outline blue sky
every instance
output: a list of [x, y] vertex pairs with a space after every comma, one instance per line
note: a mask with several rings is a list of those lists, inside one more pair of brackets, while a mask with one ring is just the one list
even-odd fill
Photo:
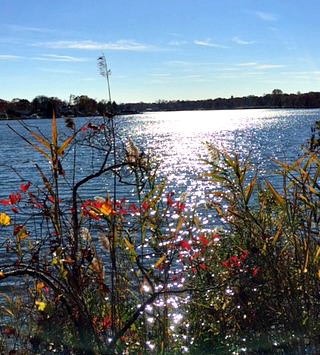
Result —
[[319, 0], [108, 0], [0, 0], [0, 98], [8, 100], [15, 98], [33, 99], [37, 95], [56, 96], [62, 99], [68, 99], [70, 94], [87, 95], [98, 100], [106, 98], [106, 82], [98, 73], [97, 58], [104, 52], [112, 74], [110, 78], [113, 99], [118, 102], [130, 102], [184, 99], [203, 99], [235, 96], [262, 95], [278, 88], [288, 93], [320, 91]]

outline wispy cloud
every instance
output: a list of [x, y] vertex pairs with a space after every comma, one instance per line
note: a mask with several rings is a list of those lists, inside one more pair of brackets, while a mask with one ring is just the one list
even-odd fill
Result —
[[256, 69], [268, 69], [283, 68], [284, 66], [285, 65], [275, 64], [260, 64], [262, 65], [257, 65]]
[[149, 75], [153, 77], [159, 77], [157, 78], [162, 77], [169, 77], [172, 75], [168, 73], [153, 73]]
[[187, 44], [188, 42], [184, 40], [173, 40], [168, 43], [170, 46], [178, 46], [176, 47], [181, 46]]
[[39, 68], [39, 70], [44, 72], [56, 74], [65, 74], [70, 75], [79, 74], [76, 71], [72, 70], [63, 69], [49, 68]]
[[100, 50], [121, 51], [148, 51], [154, 49], [153, 47], [148, 45], [131, 40], [121, 40], [114, 42], [105, 43], [97, 42], [89, 40], [83, 41], [62, 41], [44, 42], [34, 43], [33, 46], [49, 48], [56, 49], [68, 49], [91, 50]]
[[281, 64], [261, 64], [254, 62], [246, 62], [244, 63], [240, 63], [236, 65], [239, 67], [248, 67], [252, 69], [261, 70], [271, 69], [282, 68], [285, 66]]
[[86, 81], [90, 82], [93, 81], [97, 81], [97, 78], [93, 77], [88, 77], [86, 78], [79, 78], [80, 81]]
[[246, 63], [241, 63], [237, 64], [237, 66], [244, 67], [251, 67], [259, 65], [255, 62], [244, 62]]
[[278, 16], [272, 13], [261, 11], [254, 11], [254, 14], [260, 19], [264, 21], [273, 22], [278, 20]]
[[45, 54], [40, 57], [34, 57], [31, 59], [42, 61], [64, 62], [84, 62], [88, 60], [85, 58], [74, 57], [70, 56], [60, 55], [49, 54]]
[[44, 33], [53, 32], [55, 31], [47, 28], [37, 27], [26, 26], [10, 24], [4, 25], [4, 26], [11, 31], [18, 32], [31, 32]]
[[237, 36], [236, 36], [232, 39], [236, 44], [243, 45], [250, 45], [255, 43], [255, 41], [250, 41], [244, 40]]
[[196, 45], [207, 47], [222, 48], [228, 48], [227, 46], [215, 43], [210, 40], [212, 39], [207, 39], [205, 40], [195, 40], [192, 42]]
[[12, 55], [0, 54], [0, 61], [14, 61], [20, 59], [22, 58], [20, 56]]
[[180, 66], [178, 67], [184, 66], [182, 67], [193, 66], [194, 64], [194, 63], [186, 61], [178, 60], [172, 60], [165, 62], [166, 65], [173, 66]]

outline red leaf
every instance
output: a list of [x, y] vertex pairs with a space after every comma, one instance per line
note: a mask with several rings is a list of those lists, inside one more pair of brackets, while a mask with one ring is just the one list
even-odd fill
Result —
[[22, 192], [26, 192], [29, 188], [31, 184], [30, 180], [29, 183], [28, 181], [25, 185], [21, 184], [20, 187], [20, 191]]
[[222, 262], [221, 261], [221, 265], [226, 268], [229, 268], [230, 267], [230, 263], [229, 260], [226, 260]]
[[167, 201], [167, 204], [170, 208], [171, 207], [174, 205], [174, 202], [171, 197], [175, 194], [173, 192], [169, 192], [166, 197]]
[[199, 266], [200, 269], [202, 270], [206, 270], [207, 268], [205, 264], [204, 263], [200, 263]]
[[144, 210], [146, 210], [150, 207], [149, 206], [148, 202], [144, 201], [141, 206]]
[[13, 230], [13, 234], [16, 236], [24, 227], [24, 225], [16, 225]]
[[9, 198], [10, 202], [12, 205], [17, 203], [20, 202], [21, 198], [21, 197], [20, 193], [13, 193], [9, 195]]
[[185, 204], [181, 202], [177, 201], [175, 205], [176, 208], [178, 213], [179, 213], [183, 212], [185, 208]]
[[9, 327], [7, 327], [2, 330], [2, 334], [6, 335], [8, 336], [13, 335], [17, 332], [16, 331], [14, 328], [7, 326]]
[[255, 277], [256, 277], [259, 270], [259, 269], [260, 268], [255, 266], [252, 271], [252, 276]]
[[199, 240], [202, 245], [206, 247], [209, 243], [209, 240], [203, 235], [199, 235]]
[[107, 315], [106, 314], [102, 321], [102, 327], [105, 328], [110, 328], [112, 323], [111, 324], [111, 320], [109, 316]]
[[246, 259], [249, 253], [248, 250], [243, 250], [242, 254], [240, 256], [240, 260], [243, 261]]
[[187, 242], [189, 241], [183, 240], [179, 242], [180, 247], [185, 250], [190, 251], [191, 249], [191, 247], [189, 243]]
[[134, 214], [139, 212], [139, 210], [136, 206], [135, 203], [131, 203], [129, 206], [129, 210]]
[[2, 199], [4, 200], [0, 200], [0, 204], [5, 205], [10, 205], [11, 204], [10, 200], [6, 200]]
[[231, 256], [229, 259], [229, 261], [231, 265], [231, 266], [235, 267], [239, 267], [240, 266], [240, 262], [237, 256]]

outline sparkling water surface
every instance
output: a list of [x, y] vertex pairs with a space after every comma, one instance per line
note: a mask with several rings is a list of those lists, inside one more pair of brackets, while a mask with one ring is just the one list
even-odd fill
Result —
[[[301, 146], [310, 137], [312, 124], [319, 119], [320, 110], [269, 110], [239, 110], [145, 113], [140, 115], [115, 117], [114, 122], [117, 130], [124, 141], [129, 137], [141, 150], [153, 155], [161, 161], [160, 174], [167, 178], [168, 188], [178, 194], [185, 192], [192, 204], [204, 202], [206, 192], [212, 188], [200, 179], [200, 174], [209, 168], [202, 161], [208, 156], [204, 142], [208, 142], [219, 148], [224, 148], [230, 152], [235, 151], [242, 156], [250, 155], [253, 163], [261, 172], [262, 176], [270, 177], [275, 166], [272, 160], [293, 161], [301, 152]], [[21, 179], [40, 182], [40, 178], [34, 167], [37, 163], [45, 169], [50, 166], [40, 154], [33, 151], [30, 146], [8, 127], [8, 124], [19, 132], [25, 132], [18, 121], [0, 121], [1, 154], [0, 169], [0, 198], [6, 198], [10, 192], [17, 191]], [[175, 329], [185, 319], [179, 308], [180, 303], [188, 302], [188, 297], [181, 299], [175, 295], [165, 300], [170, 307], [170, 330], [174, 335]], [[85, 186], [88, 197], [93, 197], [111, 191], [112, 181], [107, 177], [92, 186]], [[31, 128], [42, 132], [45, 136], [50, 137], [51, 123], [49, 119], [25, 121]], [[85, 150], [78, 149], [78, 157], [77, 176], [82, 176], [91, 170], [87, 163], [91, 158], [86, 156]], [[160, 298], [146, 309], [147, 322], [151, 324], [155, 321], [152, 315], [152, 307], [164, 307], [164, 300]], [[58, 120], [59, 133], [69, 135], [70, 131], [65, 127], [64, 120]], [[87, 122], [88, 118], [76, 118], [75, 122], [78, 129]], [[186, 340], [186, 345], [182, 350], [187, 353], [190, 340], [186, 335], [182, 335]], [[146, 343], [151, 352], [155, 346], [149, 339]], [[9, 282], [2, 285], [2, 293], [9, 286], [15, 286]], [[124, 197], [130, 196], [131, 190], [122, 190]], [[0, 256], [3, 260], [7, 256], [0, 247]], [[184, 324], [186, 334], [188, 334], [188, 324]], [[63, 166], [67, 171], [71, 167]], [[177, 288], [183, 285], [171, 285]], [[205, 216], [202, 221], [205, 225]]]
[[[301, 151], [301, 146], [310, 137], [312, 124], [319, 119], [320, 110], [256, 109], [250, 110], [192, 111], [153, 112], [130, 116], [115, 117], [115, 126], [124, 140], [130, 137], [140, 149], [157, 157], [161, 162], [160, 171], [161, 175], [167, 178], [168, 187], [176, 192], [186, 192], [195, 200], [203, 198], [203, 191], [205, 187], [198, 175], [207, 168], [202, 160], [208, 155], [204, 142], [209, 142], [219, 148], [226, 148], [229, 152], [236, 151], [242, 156], [250, 155], [254, 164], [264, 175], [268, 176], [274, 167], [273, 159], [288, 161], [295, 159]], [[8, 124], [18, 131], [23, 132], [21, 125], [16, 121], [0, 121], [0, 140], [1, 148], [0, 179], [1, 183], [0, 196], [6, 196], [12, 190], [16, 190], [18, 183], [23, 179], [32, 181], [39, 178], [34, 168], [35, 163], [44, 164], [43, 157], [34, 151], [8, 127]], [[29, 126], [42, 132], [50, 137], [51, 121], [47, 119], [25, 121]], [[59, 132], [69, 134], [62, 119], [58, 120]], [[84, 124], [88, 118], [75, 118], [77, 128]], [[87, 167], [82, 163], [78, 168], [85, 172]], [[80, 157], [80, 161], [86, 161], [85, 157]]]

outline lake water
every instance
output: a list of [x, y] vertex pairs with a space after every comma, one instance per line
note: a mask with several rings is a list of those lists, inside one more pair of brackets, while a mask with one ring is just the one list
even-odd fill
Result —
[[[190, 111], [144, 113], [139, 115], [115, 117], [115, 126], [123, 138], [130, 137], [143, 151], [150, 152], [161, 160], [160, 173], [167, 178], [169, 188], [177, 192], [185, 191], [194, 202], [202, 199], [205, 186], [198, 178], [200, 172], [206, 169], [202, 159], [206, 157], [207, 153], [204, 142], [209, 142], [218, 147], [223, 147], [230, 151], [234, 150], [244, 156], [250, 153], [253, 162], [260, 169], [263, 174], [268, 176], [274, 166], [272, 160], [276, 159], [287, 161], [294, 159], [301, 151], [301, 145], [310, 137], [312, 124], [319, 119], [320, 110], [259, 109], [255, 110]], [[0, 121], [0, 142], [1, 146], [0, 179], [1, 183], [0, 197], [6, 197], [11, 190], [15, 190], [20, 182], [20, 177], [32, 181], [39, 178], [33, 167], [35, 163], [41, 163], [44, 159], [33, 153], [31, 148], [9, 128], [8, 124], [19, 131], [24, 131], [17, 121]], [[50, 136], [50, 120], [27, 120], [27, 124]], [[77, 128], [89, 119], [79, 118], [75, 120]], [[67, 132], [63, 120], [58, 120], [59, 130]], [[80, 169], [85, 170], [83, 163]]]
[[[147, 113], [139, 115], [116, 117], [114, 121], [116, 128], [124, 140], [129, 137], [143, 150], [156, 156], [161, 162], [160, 173], [168, 180], [168, 188], [177, 193], [186, 192], [191, 203], [200, 203], [204, 201], [205, 194], [211, 187], [203, 183], [199, 177], [200, 173], [207, 169], [202, 160], [208, 155], [204, 142], [208, 142], [220, 148], [223, 147], [229, 151], [237, 151], [242, 157], [250, 153], [255, 166], [259, 169], [264, 176], [270, 176], [273, 166], [273, 159], [288, 161], [295, 159], [301, 151], [301, 146], [310, 137], [312, 124], [319, 119], [320, 110], [233, 110], [231, 111], [207, 111]], [[45, 169], [49, 167], [47, 162], [8, 127], [8, 123], [19, 132], [24, 132], [18, 121], [0, 121], [0, 139], [1, 149], [0, 172], [0, 198], [7, 198], [9, 193], [17, 191], [22, 179], [40, 182], [38, 174], [34, 168], [36, 163]], [[112, 182], [107, 178], [95, 186], [86, 187], [86, 194], [92, 198], [97, 194], [104, 195], [112, 187]], [[50, 136], [51, 120], [29, 120], [25, 122], [34, 130], [38, 130], [48, 137]], [[83, 176], [92, 168], [86, 162], [91, 162], [81, 149], [77, 151], [79, 157], [78, 176]], [[177, 307], [172, 307], [176, 309], [171, 315], [174, 324], [183, 318]], [[18, 287], [14, 282], [10, 280], [1, 284], [1, 292], [6, 292], [7, 287]], [[59, 132], [70, 134], [63, 120], [58, 120]], [[0, 258], [9, 262], [7, 252], [0, 245]], [[75, 122], [78, 128], [89, 121], [85, 118], [77, 118]], [[172, 305], [180, 302], [175, 295], [166, 301]], [[123, 191], [124, 198], [130, 196], [130, 188]], [[0, 239], [5, 241], [6, 233], [4, 228]], [[17, 258], [13, 257], [12, 262]]]

